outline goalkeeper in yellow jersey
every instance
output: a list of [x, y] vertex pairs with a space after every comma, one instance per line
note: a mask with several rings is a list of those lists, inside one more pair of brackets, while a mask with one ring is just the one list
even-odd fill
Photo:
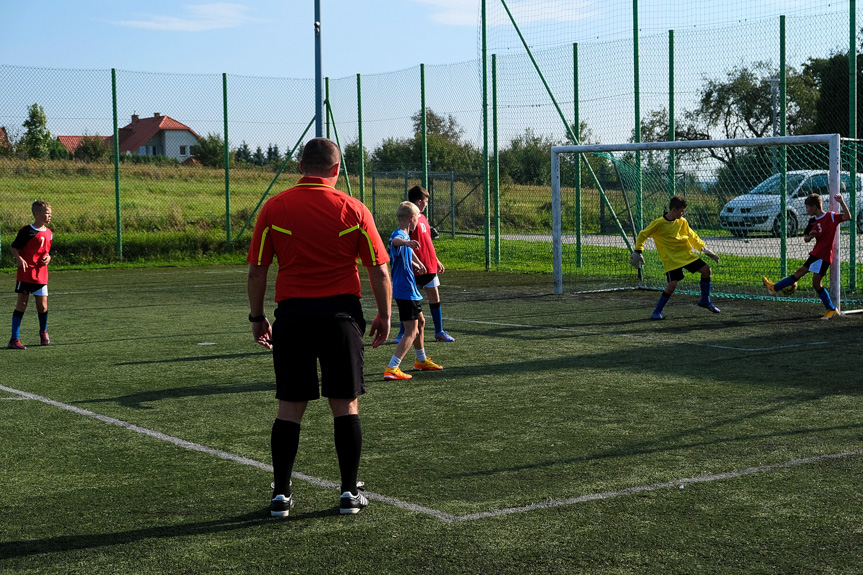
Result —
[[644, 265], [643, 248], [648, 238], [652, 237], [666, 273], [667, 285], [652, 314], [652, 320], [664, 320], [662, 313], [665, 305], [675, 290], [679, 281], [684, 278], [684, 271], [701, 274], [700, 286], [702, 295], [697, 305], [717, 314], [721, 312], [710, 299], [711, 281], [711, 268], [693, 252], [700, 252], [717, 262], [721, 258], [705, 247], [705, 243], [690, 226], [685, 216], [687, 204], [685, 199], [675, 195], [670, 199], [668, 212], [651, 222], [637, 237], [633, 253], [630, 258], [630, 264], [640, 269]]

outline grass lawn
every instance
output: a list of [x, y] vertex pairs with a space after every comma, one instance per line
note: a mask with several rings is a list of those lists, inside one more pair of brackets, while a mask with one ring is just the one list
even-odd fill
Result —
[[[365, 443], [360, 473], [372, 504], [357, 516], [339, 516], [331, 417], [324, 401], [311, 403], [304, 421], [294, 483], [296, 506], [287, 520], [269, 518], [269, 434], [276, 406], [270, 353], [251, 342], [243, 266], [207, 267], [53, 271], [51, 278], [50, 347], [38, 347], [35, 312], [25, 314], [21, 332], [27, 351], [1, 350], [4, 377], [0, 386], [0, 573], [57, 573], [859, 573], [863, 531], [863, 449], [863, 398], [854, 358], [863, 351], [858, 315], [821, 323], [817, 304], [774, 301], [718, 300], [723, 314], [712, 315], [694, 305], [695, 297], [681, 294], [668, 303], [665, 322], [648, 321], [657, 294], [645, 291], [553, 296], [548, 275], [449, 271], [441, 277], [445, 325], [456, 343], [427, 342], [429, 356], [446, 367], [442, 372], [418, 373], [411, 382], [384, 382], [381, 375], [394, 346], [366, 350], [367, 393], [360, 401]], [[0, 300], [11, 311], [15, 295], [7, 292]]]

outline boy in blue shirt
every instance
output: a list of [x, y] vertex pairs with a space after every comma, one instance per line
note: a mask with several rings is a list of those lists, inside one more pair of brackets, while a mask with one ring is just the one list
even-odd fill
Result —
[[416, 356], [413, 369], [434, 371], [444, 369], [427, 357], [424, 348], [423, 332], [425, 323], [421, 305], [422, 297], [417, 288], [414, 272], [415, 267], [420, 274], [426, 273], [426, 269], [414, 252], [420, 246], [418, 241], [410, 239], [410, 232], [417, 228], [419, 209], [413, 202], [405, 201], [400, 204], [396, 212], [399, 226], [390, 236], [390, 255], [392, 270], [393, 293], [399, 312], [399, 319], [404, 324], [405, 334], [400, 340], [384, 374], [384, 380], [410, 380], [412, 376], [403, 372], [399, 367], [410, 345], [414, 345]]

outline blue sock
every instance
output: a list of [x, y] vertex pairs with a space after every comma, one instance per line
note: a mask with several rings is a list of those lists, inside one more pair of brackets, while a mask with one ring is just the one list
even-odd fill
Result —
[[435, 334], [439, 334], [443, 332], [442, 321], [442, 316], [440, 306], [440, 302], [434, 304], [429, 304], [430, 312], [432, 316], [435, 329]]
[[833, 304], [828, 290], [822, 287], [822, 289], [818, 292], [817, 292], [826, 309], [829, 311], [835, 309], [835, 306]]
[[796, 278], [792, 275], [781, 280], [774, 285], [774, 290], [778, 292], [796, 282]]
[[37, 312], [39, 321], [39, 328], [41, 334], [47, 331], [48, 311], [41, 313]]
[[13, 312], [12, 325], [12, 330], [11, 339], [19, 339], [20, 331], [20, 327], [23, 315], [23, 313], [16, 310]]
[[404, 329], [404, 325], [401, 321], [400, 323], [400, 329], [397, 338], [401, 339], [400, 338], [404, 335], [405, 327]]
[[711, 280], [700, 280], [701, 298], [701, 303], [710, 303]]
[[670, 298], [670, 294], [663, 292], [660, 297], [654, 311], [655, 314], [661, 313], [664, 307]]

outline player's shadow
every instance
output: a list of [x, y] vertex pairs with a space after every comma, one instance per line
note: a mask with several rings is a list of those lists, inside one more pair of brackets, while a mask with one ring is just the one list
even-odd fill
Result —
[[80, 535], [67, 535], [37, 539], [0, 542], [0, 557], [7, 558], [34, 556], [40, 556], [40, 568], [49, 568], [54, 561], [61, 562], [67, 561], [65, 553], [74, 550], [95, 549], [118, 546], [153, 539], [172, 539], [228, 532], [261, 527], [278, 520], [291, 530], [303, 529], [308, 521], [339, 514], [336, 508], [302, 513], [291, 513], [290, 520], [272, 519], [266, 509], [259, 509], [239, 516], [200, 522], [166, 526], [156, 526], [126, 531]]
[[214, 384], [153, 390], [116, 397], [75, 401], [70, 403], [81, 405], [82, 404], [115, 403], [131, 409], [153, 409], [147, 404], [170, 399], [246, 393], [264, 391], [274, 391], [275, 385], [271, 382], [255, 382], [249, 383]]
[[181, 363], [188, 362], [205, 361], [223, 359], [235, 359], [261, 355], [272, 356], [270, 351], [252, 351], [240, 353], [186, 357], [162, 359], [121, 362], [116, 363], [117, 366], [126, 366], [143, 365], [167, 363]]

